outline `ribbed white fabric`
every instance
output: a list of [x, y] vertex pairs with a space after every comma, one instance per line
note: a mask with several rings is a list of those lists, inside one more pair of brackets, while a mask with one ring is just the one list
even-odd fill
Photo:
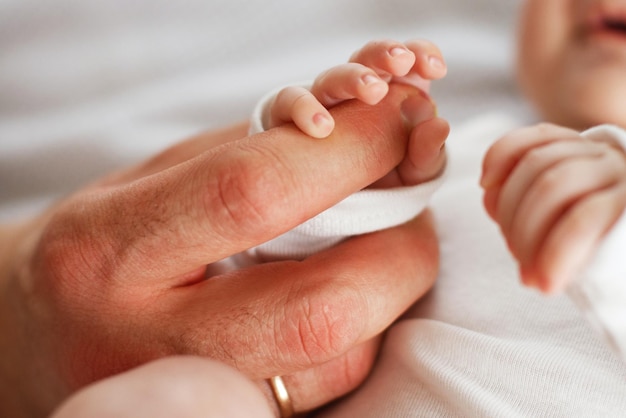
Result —
[[[437, 220], [441, 250], [441, 268], [439, 278], [433, 290], [388, 331], [378, 362], [364, 386], [344, 401], [317, 415], [326, 418], [486, 417], [623, 417], [626, 410], [626, 367], [622, 359], [615, 354], [566, 295], [548, 298], [520, 284], [516, 263], [509, 253], [497, 227], [486, 215], [482, 202], [482, 191], [478, 184], [483, 156], [489, 144], [519, 123], [504, 116], [492, 114], [477, 118], [463, 125], [454, 125], [448, 142], [449, 162], [447, 180], [432, 198], [431, 206]], [[625, 232], [621, 226], [607, 238], [584, 277], [591, 278], [578, 288], [588, 297], [586, 308], [601, 313], [594, 316], [604, 329], [609, 329], [613, 335], [623, 335], [626, 324], [621, 315], [612, 316], [613, 309], [626, 306], [626, 299], [620, 290], [625, 276], [612, 273], [624, 271]]]
[[[444, 176], [443, 171], [440, 176], [430, 181], [414, 186], [389, 189], [366, 189], [349, 196], [335, 205], [284, 234], [249, 250], [249, 254], [258, 259], [265, 260], [288, 259], [286, 258], [300, 259], [333, 245], [350, 236], [377, 231], [404, 223], [418, 215], [426, 206], [431, 196], [442, 183]], [[256, 106], [251, 116], [249, 133], [253, 134], [264, 131], [269, 106], [280, 88], [263, 96]], [[307, 86], [311, 83], [298, 83], [296, 85]]]

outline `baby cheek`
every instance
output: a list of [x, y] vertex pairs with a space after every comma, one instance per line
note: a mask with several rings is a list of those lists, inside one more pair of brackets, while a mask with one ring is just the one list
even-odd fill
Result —
[[[531, 99], [537, 107], [541, 116], [551, 122], [581, 130], [604, 123], [610, 123], [626, 127], [626, 109], [623, 105], [623, 97], [626, 97], [626, 66], [608, 66], [586, 60], [578, 60], [576, 65], [569, 65], [558, 73], [559, 77], [541, 88], [536, 87], [537, 91]], [[573, 58], [569, 61], [574, 62]]]
[[515, 68], [518, 82], [523, 92], [534, 102], [543, 102], [548, 99], [542, 95], [550, 94], [550, 88], [562, 69], [567, 52], [574, 44], [575, 36], [575, 19], [570, 0], [527, 0], [523, 2], [521, 13], [518, 21], [517, 42], [517, 48], [515, 56]]

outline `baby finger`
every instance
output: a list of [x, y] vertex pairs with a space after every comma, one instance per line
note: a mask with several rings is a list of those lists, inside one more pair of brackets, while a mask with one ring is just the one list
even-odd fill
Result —
[[[566, 213], [562, 219], [551, 231], [543, 247], [539, 252], [535, 267], [538, 288], [547, 293], [554, 293], [565, 288], [589, 261], [599, 242], [623, 212], [626, 206], [626, 185], [622, 183], [590, 196]], [[593, 218], [593, 222], [588, 221]]]
[[411, 50], [402, 43], [390, 40], [382, 40], [380, 41], [372, 41], [356, 52], [351, 57], [350, 62], [354, 63], [358, 63], [370, 68], [388, 81], [393, 77], [403, 76], [409, 73], [415, 62], [415, 56]]
[[353, 99], [357, 99], [367, 104], [372, 105], [377, 103], [385, 97], [389, 89], [388, 84], [382, 79], [371, 69], [361, 64], [355, 63], [348, 63], [332, 68], [321, 75], [314, 81], [311, 91], [321, 104], [327, 107], [331, 107], [343, 101]]
[[308, 135], [317, 138], [323, 138], [328, 136], [332, 131], [334, 127], [334, 120], [328, 111], [309, 90], [302, 87], [291, 86], [284, 89], [279, 92], [271, 105], [269, 115], [268, 128], [274, 127], [287, 123], [292, 122], [301, 130]]

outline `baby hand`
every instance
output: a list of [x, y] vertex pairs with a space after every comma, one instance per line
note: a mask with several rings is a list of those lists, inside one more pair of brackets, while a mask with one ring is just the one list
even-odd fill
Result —
[[484, 202], [487, 212], [498, 223], [512, 253], [518, 262], [523, 283], [528, 286], [534, 286], [546, 293], [561, 292], [589, 260], [601, 240], [626, 207], [626, 156], [622, 148], [617, 145], [583, 138], [577, 131], [552, 125], [543, 124], [513, 131], [495, 143], [484, 158], [481, 185], [485, 189]]
[[328, 109], [346, 100], [355, 99], [373, 105], [381, 101], [387, 94], [391, 82], [410, 84], [424, 91], [425, 100], [411, 108], [404, 109], [410, 122], [414, 122], [415, 126], [412, 130], [406, 156], [394, 171], [375, 183], [374, 187], [389, 187], [417, 184], [437, 176], [445, 162], [445, 154], [442, 149], [449, 130], [447, 122], [436, 117], [434, 104], [427, 95], [431, 80], [438, 79], [446, 74], [447, 69], [440, 52], [436, 46], [420, 39], [403, 43], [392, 41], [372, 41], [353, 54], [349, 62], [329, 69], [318, 76], [309, 91], [302, 87], [288, 87], [280, 91], [270, 107], [268, 125], [272, 127], [292, 122], [305, 133], [316, 138], [325, 138], [333, 131], [334, 121]]

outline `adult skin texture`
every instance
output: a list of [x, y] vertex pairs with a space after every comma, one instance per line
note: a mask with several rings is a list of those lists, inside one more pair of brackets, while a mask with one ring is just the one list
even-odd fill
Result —
[[310, 138], [290, 124], [246, 139], [244, 125], [197, 137], [173, 147], [145, 163], [87, 186], [35, 219], [20, 225], [1, 227], [0, 242], [0, 415], [18, 418], [48, 415], [64, 398], [85, 385], [165, 356], [184, 354], [204, 356], [229, 364], [266, 389], [265, 379], [275, 375], [284, 376], [297, 411], [312, 409], [350, 391], [366, 376], [376, 355], [381, 332], [434, 283], [438, 264], [438, 246], [428, 213], [400, 227], [353, 238], [300, 262], [288, 261], [258, 265], [203, 280], [205, 266], [276, 236], [385, 175], [403, 159], [412, 115], [401, 115], [404, 100], [426, 100], [415, 88], [394, 85], [386, 99], [374, 107], [351, 101], [332, 110], [337, 125], [332, 135], [324, 140]]

